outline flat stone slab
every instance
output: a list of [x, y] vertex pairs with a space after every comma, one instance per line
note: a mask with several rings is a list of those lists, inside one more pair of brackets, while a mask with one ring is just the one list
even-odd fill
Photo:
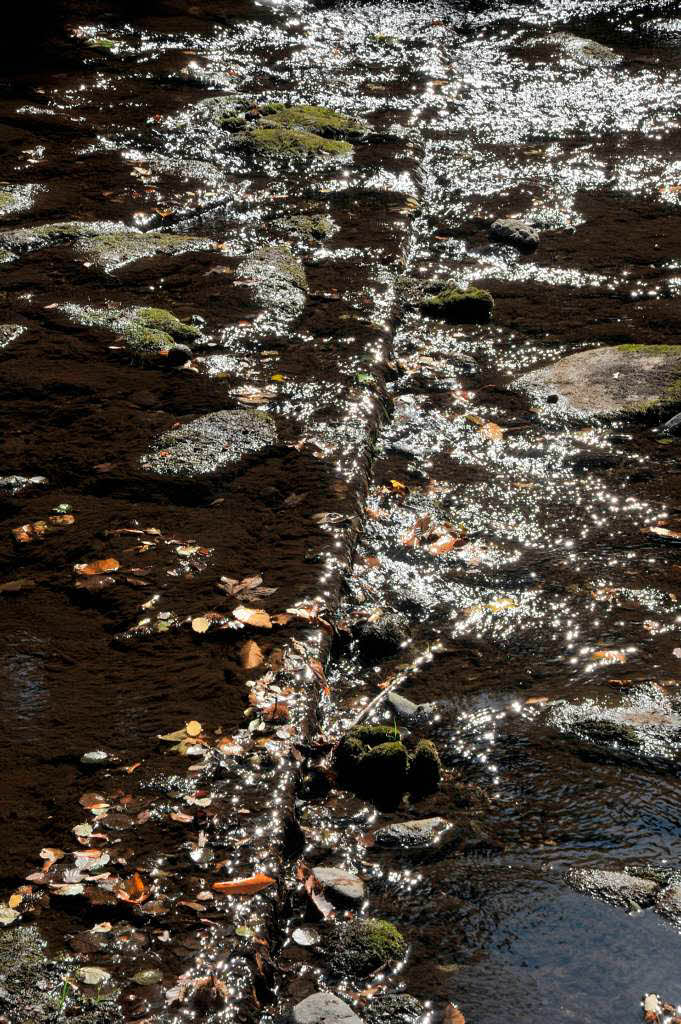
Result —
[[365, 891], [364, 882], [358, 877], [341, 868], [333, 867], [318, 866], [313, 869], [313, 874], [331, 897], [336, 897], [349, 902], [358, 903], [364, 899]]
[[337, 996], [329, 992], [320, 992], [312, 995], [303, 1000], [292, 1009], [292, 1018], [295, 1024], [361, 1024], [361, 1020], [348, 1005]]
[[256, 250], [243, 261], [239, 268], [239, 275], [235, 283], [249, 283], [253, 289], [256, 300], [264, 309], [275, 317], [291, 318], [301, 313], [306, 301], [308, 285], [303, 265], [293, 256], [287, 245], [266, 246]]
[[566, 357], [549, 366], [528, 373], [518, 378], [517, 386], [527, 390], [535, 401], [574, 417], [613, 419], [623, 416], [650, 415], [670, 413], [681, 407], [681, 345], [622, 345], [586, 350]]
[[439, 840], [442, 835], [451, 824], [441, 817], [431, 817], [431, 818], [415, 820], [393, 824], [380, 828], [373, 834], [377, 845], [388, 847], [419, 848], [430, 846]]
[[248, 410], [223, 410], [207, 414], [161, 435], [155, 443], [152, 450], [141, 458], [142, 469], [162, 475], [192, 478], [208, 475], [235, 464], [245, 456], [254, 454], [274, 444], [278, 438], [273, 420], [265, 414]]
[[658, 892], [655, 901], [655, 908], [658, 913], [666, 919], [673, 923], [678, 925], [681, 921], [681, 883], [672, 883]]
[[628, 910], [637, 910], [652, 903], [659, 884], [654, 881], [617, 871], [584, 869], [575, 869], [567, 873], [566, 880], [575, 890]]

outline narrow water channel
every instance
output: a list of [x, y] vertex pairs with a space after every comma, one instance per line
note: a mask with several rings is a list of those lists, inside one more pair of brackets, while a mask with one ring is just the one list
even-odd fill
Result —
[[[681, 531], [678, 427], [662, 425], [681, 408], [677, 378], [681, 321], [681, 22], [675, 2], [560, 0], [526, 3], [167, 0], [147, 5], [72, 4], [43, 35], [19, 37], [0, 76], [0, 631], [1, 779], [0, 1019], [11, 1023], [341, 1020], [338, 1006], [308, 999], [331, 991], [365, 1024], [493, 1024], [507, 1022], [671, 1022], [681, 1001], [678, 773], [681, 727], [678, 547]], [[339, 759], [337, 741], [358, 721], [385, 726], [394, 748], [432, 740], [442, 765], [438, 784], [408, 793], [379, 773], [353, 786]], [[339, 938], [364, 922], [383, 921], [386, 954], [358, 966]], [[523, 229], [520, 239], [489, 231], [501, 219]]]

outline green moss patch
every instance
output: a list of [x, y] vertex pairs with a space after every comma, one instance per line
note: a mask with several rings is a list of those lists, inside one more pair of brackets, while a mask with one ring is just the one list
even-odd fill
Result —
[[407, 943], [398, 929], [390, 922], [382, 919], [370, 918], [364, 920], [358, 919], [336, 925], [331, 931], [326, 943], [329, 967], [333, 973], [339, 976], [350, 976], [363, 977], [385, 965], [403, 958], [407, 950]]
[[446, 285], [439, 290], [422, 298], [420, 305], [421, 310], [428, 316], [440, 318], [452, 323], [486, 323], [491, 319], [494, 307], [494, 301], [490, 293], [484, 289], [470, 288], [463, 290], [453, 286]]

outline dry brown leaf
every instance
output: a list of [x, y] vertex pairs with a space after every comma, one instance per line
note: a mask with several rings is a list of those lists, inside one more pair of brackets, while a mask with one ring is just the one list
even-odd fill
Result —
[[137, 904], [142, 903], [148, 896], [143, 880], [137, 871], [133, 876], [123, 882], [123, 887], [116, 892], [117, 897], [122, 901]]
[[264, 656], [260, 648], [256, 642], [252, 640], [248, 640], [243, 645], [240, 652], [241, 664], [245, 670], [249, 670], [260, 667], [264, 662]]
[[272, 628], [272, 621], [268, 613], [260, 609], [250, 608], [240, 605], [234, 610], [233, 614], [234, 618], [243, 623], [252, 627], [270, 629]]
[[117, 571], [120, 567], [119, 561], [112, 558], [95, 561], [91, 563], [82, 563], [74, 565], [74, 570], [77, 574], [87, 576], [95, 575]]
[[427, 546], [427, 550], [430, 554], [438, 556], [446, 553], [456, 547], [464, 543], [464, 538], [460, 537], [455, 537], [450, 534], [445, 534], [434, 542]]
[[252, 877], [231, 881], [217, 882], [212, 885], [214, 891], [235, 895], [252, 895], [272, 885], [276, 884], [276, 880], [262, 873], [258, 873]]
[[504, 440], [505, 432], [499, 425], [493, 422], [485, 422], [480, 429], [480, 433], [489, 440], [497, 443]]
[[211, 627], [211, 620], [204, 616], [193, 618], [191, 624], [191, 628], [195, 633], [202, 634], [206, 632]]
[[659, 526], [650, 526], [642, 529], [641, 532], [668, 539], [681, 539], [681, 531]]
[[591, 657], [595, 660], [601, 660], [609, 662], [619, 662], [624, 663], [627, 659], [625, 653], [618, 651], [613, 651], [601, 650], [593, 653]]
[[171, 812], [169, 816], [171, 820], [175, 821], [179, 823], [186, 824], [190, 823], [194, 821], [193, 815], [190, 815], [183, 812]]
[[458, 1008], [452, 1004], [448, 1004], [444, 1009], [443, 1014], [443, 1024], [465, 1024], [465, 1020], [464, 1016]]

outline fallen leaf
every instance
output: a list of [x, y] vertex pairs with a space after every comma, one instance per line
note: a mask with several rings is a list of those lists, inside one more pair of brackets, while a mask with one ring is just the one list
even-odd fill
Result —
[[123, 882], [123, 887], [117, 890], [116, 894], [121, 901], [137, 904], [143, 903], [148, 895], [143, 880], [137, 871], [133, 876]]
[[120, 567], [119, 562], [113, 558], [99, 560], [91, 563], [82, 563], [74, 565], [74, 570], [77, 574], [87, 576], [95, 575], [117, 571]]
[[601, 660], [609, 662], [626, 662], [627, 659], [625, 653], [618, 651], [599, 650], [594, 652], [591, 657], [595, 660]]
[[202, 634], [206, 632], [211, 627], [211, 620], [205, 617], [197, 617], [191, 620], [191, 628], [195, 633]]
[[189, 737], [195, 738], [200, 735], [202, 731], [202, 725], [197, 721], [193, 720], [186, 723], [185, 729], [186, 733]]
[[264, 662], [264, 656], [260, 648], [254, 640], [249, 640], [245, 642], [240, 651], [241, 664], [243, 669], [248, 670], [260, 667]]
[[444, 1009], [442, 1017], [443, 1019], [443, 1024], [465, 1024], [465, 1019], [459, 1008], [450, 1003]]
[[175, 821], [179, 823], [188, 824], [194, 821], [194, 816], [181, 812], [171, 812], [169, 816], [171, 820]]
[[75, 973], [78, 980], [89, 986], [98, 986], [107, 983], [111, 977], [110, 973], [101, 968], [89, 966], [79, 968]]
[[251, 877], [232, 881], [216, 882], [212, 884], [212, 889], [218, 892], [236, 895], [252, 895], [272, 885], [276, 884], [276, 880], [262, 873], [259, 873]]
[[666, 539], [681, 539], [681, 531], [675, 530], [660, 526], [650, 526], [642, 529], [641, 532], [646, 533]]
[[494, 422], [486, 422], [480, 429], [480, 434], [481, 434], [488, 439], [496, 443], [503, 441], [505, 434], [504, 429]]
[[233, 612], [234, 618], [243, 623], [250, 626], [259, 628], [272, 629], [272, 621], [268, 613], [263, 610], [245, 607], [240, 605]]
[[22, 590], [34, 588], [36, 585], [34, 581], [27, 579], [17, 579], [0, 584], [0, 593], [11, 593], [18, 592]]
[[465, 539], [461, 537], [455, 537], [450, 534], [445, 534], [427, 546], [427, 550], [430, 554], [438, 556], [446, 553], [461, 544], [465, 543]]

